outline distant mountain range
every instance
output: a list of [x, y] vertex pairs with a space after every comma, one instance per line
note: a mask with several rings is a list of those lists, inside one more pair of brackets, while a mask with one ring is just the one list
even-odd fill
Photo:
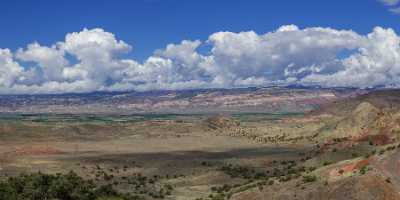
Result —
[[82, 94], [59, 94], [37, 95], [0, 95], [0, 112], [11, 113], [68, 113], [77, 114], [81, 113], [116, 114], [157, 113], [208, 113], [241, 112], [302, 112], [311, 110], [323, 104], [352, 96], [368, 93], [368, 90], [357, 89], [353, 88], [329, 88], [309, 87], [290, 86], [286, 87], [261, 87], [226, 89], [205, 89], [174, 91], [127, 92], [98, 92]]

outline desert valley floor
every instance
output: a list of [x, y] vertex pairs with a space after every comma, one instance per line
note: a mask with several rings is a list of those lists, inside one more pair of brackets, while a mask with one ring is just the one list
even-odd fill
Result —
[[381, 199], [390, 200], [400, 199], [400, 142], [400, 115], [395, 104], [390, 104], [400, 99], [397, 91], [374, 92], [329, 103], [309, 112], [289, 113], [281, 112], [269, 113], [209, 114], [161, 114], [121, 115], [29, 114], [2, 114], [0, 121], [0, 174], [2, 180], [24, 173], [66, 174], [72, 171], [86, 180], [92, 180], [98, 185], [110, 185], [121, 194], [126, 194], [135, 199], [222, 200], [299, 199], [303, 200], [316, 199]]

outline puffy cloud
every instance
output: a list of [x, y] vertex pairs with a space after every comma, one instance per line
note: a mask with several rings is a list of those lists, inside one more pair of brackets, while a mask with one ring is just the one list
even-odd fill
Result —
[[384, 29], [377, 26], [372, 33], [368, 34], [359, 48], [358, 52], [353, 54], [346, 58], [341, 60], [340, 63], [344, 69], [332, 74], [312, 74], [303, 81], [310, 81], [328, 86], [345, 86], [362, 87], [385, 86], [400, 86], [400, 39], [392, 29]]
[[[0, 93], [50, 93], [139, 90], [182, 89], [194, 88], [260, 86], [283, 84], [305, 84], [322, 85], [327, 87], [336, 86], [369, 87], [380, 86], [397, 87], [400, 83], [400, 50], [399, 37], [392, 29], [376, 28], [368, 35], [361, 35], [349, 30], [315, 27], [302, 29], [294, 25], [288, 25], [264, 34], [258, 34], [253, 31], [235, 33], [231, 32], [218, 32], [210, 35], [207, 41], [185, 40], [177, 44], [169, 44], [163, 49], [158, 50], [143, 62], [138, 62], [132, 59], [122, 59], [122, 55], [130, 51], [132, 47], [119, 39], [113, 34], [98, 28], [67, 34], [64, 41], [58, 42], [51, 46], [43, 46], [36, 42], [19, 49], [14, 53], [7, 49], [0, 49]], [[212, 46], [209, 51], [202, 53], [197, 49], [203, 45]]]
[[362, 37], [351, 31], [339, 31], [327, 28], [309, 28], [301, 30], [293, 25], [288, 26], [283, 26], [274, 32], [267, 33], [263, 35], [259, 35], [252, 31], [239, 33], [225, 32], [216, 33], [210, 36], [209, 40], [213, 45], [212, 54], [221, 74], [227, 76], [227, 79], [234, 82], [242, 82], [242, 79], [256, 79], [258, 80], [265, 79], [269, 81], [277, 81], [286, 79], [292, 75], [297, 78], [301, 78], [313, 72], [328, 72], [340, 70], [330, 64], [335, 61], [337, 55], [340, 51], [355, 49], [362, 42]]
[[68, 61], [64, 56], [64, 51], [61, 50], [54, 46], [50, 47], [41, 46], [41, 45], [37, 43], [33, 43], [28, 45], [26, 50], [20, 49], [17, 51], [16, 56], [19, 60], [24, 61], [36, 62], [40, 67], [39, 69], [42, 69], [43, 75], [43, 79], [50, 81], [59, 81], [63, 79], [62, 76], [63, 69], [68, 65]]
[[85, 29], [80, 32], [76, 32], [67, 34], [64, 42], [59, 43], [62, 49], [63, 49], [69, 53], [76, 56], [78, 60], [85, 61], [97, 61], [95, 62], [103, 61], [107, 61], [112, 59], [120, 53], [128, 52], [131, 48], [129, 45], [122, 41], [118, 41], [112, 33], [106, 32], [103, 29], [97, 28], [91, 30]]
[[9, 88], [19, 79], [17, 78], [22, 78], [24, 77], [19, 77], [21, 74], [23, 70], [21, 66], [13, 60], [12, 55], [9, 49], [0, 49], [0, 88], [1, 90]]
[[76, 33], [70, 33], [66, 35], [65, 41], [57, 44], [67, 53], [77, 58], [80, 62], [63, 72], [65, 77], [72, 79], [87, 79], [97, 83], [100, 87], [105, 86], [102, 84], [112, 84], [113, 82], [121, 80], [123, 75], [122, 71], [128, 67], [118, 57], [120, 54], [128, 52], [131, 48], [129, 45], [122, 41], [118, 41], [112, 33], [106, 32], [101, 29], [97, 28], [90, 30], [84, 29], [83, 31]]

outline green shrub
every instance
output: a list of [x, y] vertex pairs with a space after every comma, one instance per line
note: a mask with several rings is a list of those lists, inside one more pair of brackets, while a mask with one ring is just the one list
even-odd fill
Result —
[[93, 181], [84, 179], [72, 171], [66, 174], [57, 174], [53, 175], [40, 173], [25, 174], [15, 177], [11, 177], [4, 181], [0, 182], [0, 199], [15, 200], [40, 200], [47, 199], [70, 200], [86, 200], [109, 199], [141, 199], [137, 197], [130, 197], [120, 194], [110, 185], [101, 186], [99, 187], [95, 185]]
[[307, 175], [303, 176], [303, 181], [304, 183], [315, 182], [317, 179], [318, 178], [314, 175]]

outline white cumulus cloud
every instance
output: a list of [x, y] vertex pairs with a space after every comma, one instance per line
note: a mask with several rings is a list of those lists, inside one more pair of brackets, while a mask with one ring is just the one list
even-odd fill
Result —
[[[177, 44], [169, 44], [164, 49], [160, 49], [142, 62], [121, 57], [132, 50], [130, 45], [117, 38], [114, 34], [98, 28], [66, 34], [65, 40], [57, 42], [50, 46], [43, 46], [36, 42], [30, 44], [13, 52], [8, 49], [0, 49], [0, 93], [54, 93], [77, 92], [175, 89], [262, 86], [281, 84], [309, 84], [326, 86], [367, 87], [384, 86], [397, 88], [400, 84], [400, 38], [393, 30], [377, 27], [368, 35], [361, 35], [353, 31], [319, 27], [301, 28], [294, 25], [287, 25], [261, 35], [253, 31], [241, 32], [219, 32], [211, 34], [207, 41], [185, 40]], [[199, 49], [203, 44], [211, 47], [209, 51], [200, 53]]]

